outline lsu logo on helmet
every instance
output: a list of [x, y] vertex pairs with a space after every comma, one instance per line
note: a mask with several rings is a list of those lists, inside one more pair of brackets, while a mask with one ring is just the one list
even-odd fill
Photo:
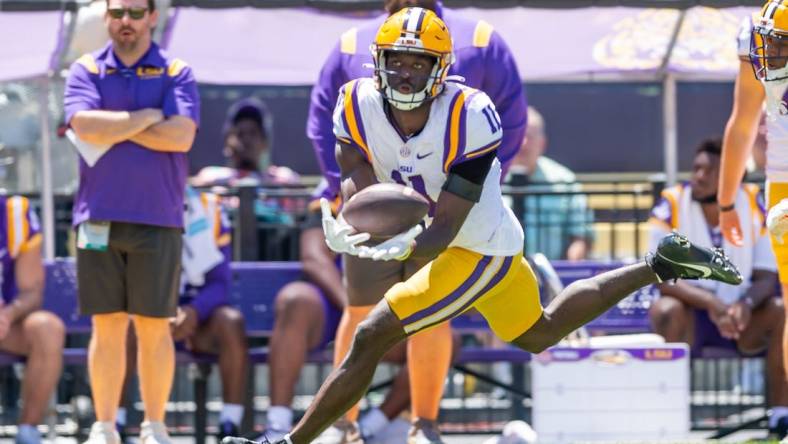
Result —
[[[389, 17], [380, 28], [371, 47], [374, 63], [376, 85], [390, 104], [399, 110], [411, 110], [436, 97], [443, 91], [444, 83], [450, 66], [454, 61], [451, 36], [445, 23], [432, 11], [416, 7], [402, 9]], [[407, 94], [402, 93], [389, 86], [389, 75], [396, 74], [386, 70], [386, 56], [389, 51], [397, 51], [434, 56], [436, 60], [426, 85], [422, 90]]]
[[750, 58], [757, 79], [767, 81], [775, 81], [788, 79], [788, 39], [788, 5], [785, 0], [768, 0], [760, 12], [754, 15], [751, 41]]

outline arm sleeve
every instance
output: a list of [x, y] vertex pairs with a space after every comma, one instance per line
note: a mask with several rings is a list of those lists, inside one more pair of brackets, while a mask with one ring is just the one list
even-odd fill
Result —
[[65, 120], [66, 124], [70, 124], [71, 120], [76, 113], [80, 111], [99, 109], [101, 108], [101, 97], [88, 69], [78, 60], [71, 65], [68, 76], [66, 80], [64, 96], [64, 106]]
[[452, 166], [449, 172], [459, 176], [477, 185], [483, 185], [489, 171], [496, 156], [495, 151], [490, 151], [480, 156]]
[[516, 63], [507, 44], [497, 32], [493, 32], [490, 41], [489, 45], [486, 49], [486, 66], [489, 67], [485, 72], [484, 80], [481, 89], [489, 95], [499, 113], [503, 132], [502, 142], [498, 150], [498, 157], [505, 171], [520, 148], [525, 132], [527, 121], [527, 100], [523, 86]]
[[172, 76], [172, 81], [166, 94], [162, 108], [163, 114], [167, 117], [178, 115], [191, 118], [199, 128], [200, 120], [200, 100], [196, 82], [191, 68], [179, 59], [175, 59], [170, 64], [168, 68], [168, 75]]
[[321, 69], [318, 80], [312, 89], [307, 124], [307, 135], [311, 141], [323, 175], [328, 181], [330, 189], [335, 193], [339, 193], [340, 177], [340, 170], [335, 157], [335, 149], [336, 141], [333, 129], [333, 116], [339, 93], [340, 87], [348, 80], [341, 65], [342, 55], [339, 44], [337, 44]]

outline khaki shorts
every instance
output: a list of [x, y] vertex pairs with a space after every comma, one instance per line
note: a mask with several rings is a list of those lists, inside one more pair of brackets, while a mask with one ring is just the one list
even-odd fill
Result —
[[108, 250], [102, 251], [77, 249], [77, 270], [80, 313], [86, 315], [124, 312], [150, 317], [173, 317], [176, 313], [181, 270], [182, 229], [175, 228], [117, 222], [111, 222]]

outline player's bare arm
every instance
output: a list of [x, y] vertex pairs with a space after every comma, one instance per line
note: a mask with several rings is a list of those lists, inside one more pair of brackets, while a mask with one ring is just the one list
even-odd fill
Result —
[[19, 293], [12, 303], [3, 309], [10, 311], [9, 316], [12, 323], [17, 320], [23, 318], [34, 311], [41, 308], [43, 301], [43, 294], [45, 277], [42, 259], [40, 241], [39, 243], [29, 246], [26, 250], [19, 253], [16, 259], [15, 270], [15, 277]]
[[112, 145], [130, 139], [153, 125], [163, 121], [164, 117], [160, 109], [148, 108], [130, 112], [126, 111], [86, 110], [77, 112], [71, 120], [70, 125], [78, 136], [84, 141], [98, 145]]
[[741, 61], [734, 92], [734, 105], [724, 133], [720, 173], [720, 179], [718, 201], [721, 207], [720, 218], [720, 227], [726, 239], [736, 245], [742, 246], [742, 236], [738, 215], [732, 207], [738, 189], [742, 180], [746, 163], [752, 149], [761, 115], [765, 94], [762, 84], [753, 75], [752, 66], [749, 61]]
[[130, 138], [130, 140], [152, 150], [162, 152], [179, 152], [184, 153], [190, 151], [196, 132], [196, 124], [192, 119], [184, 116], [174, 115], [158, 123], [148, 127], [146, 129]]
[[458, 233], [475, 202], [445, 190], [440, 195], [436, 203], [435, 216], [431, 225], [416, 240], [416, 245], [410, 257], [414, 259], [429, 261], [445, 250]]
[[337, 141], [336, 158], [340, 168], [341, 174], [341, 189], [343, 201], [346, 201], [355, 193], [373, 184], [378, 182], [375, 176], [373, 168], [364, 156], [355, 148], [347, 144]]
[[430, 227], [416, 239], [416, 246], [411, 254], [414, 258], [431, 260], [448, 247], [451, 242], [460, 230], [473, 206], [478, 202], [481, 196], [484, 182], [495, 158], [496, 152], [492, 151], [475, 159], [452, 166], [447, 179], [438, 198], [434, 219]]

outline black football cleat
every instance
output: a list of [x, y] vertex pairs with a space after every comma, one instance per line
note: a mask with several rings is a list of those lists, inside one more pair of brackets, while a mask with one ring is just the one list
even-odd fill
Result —
[[742, 283], [742, 276], [738, 270], [725, 255], [721, 249], [712, 250], [694, 245], [684, 235], [674, 232], [662, 238], [655, 252], [647, 255], [646, 262], [657, 275], [661, 282], [678, 279], [710, 279], [733, 285], [738, 285]]

